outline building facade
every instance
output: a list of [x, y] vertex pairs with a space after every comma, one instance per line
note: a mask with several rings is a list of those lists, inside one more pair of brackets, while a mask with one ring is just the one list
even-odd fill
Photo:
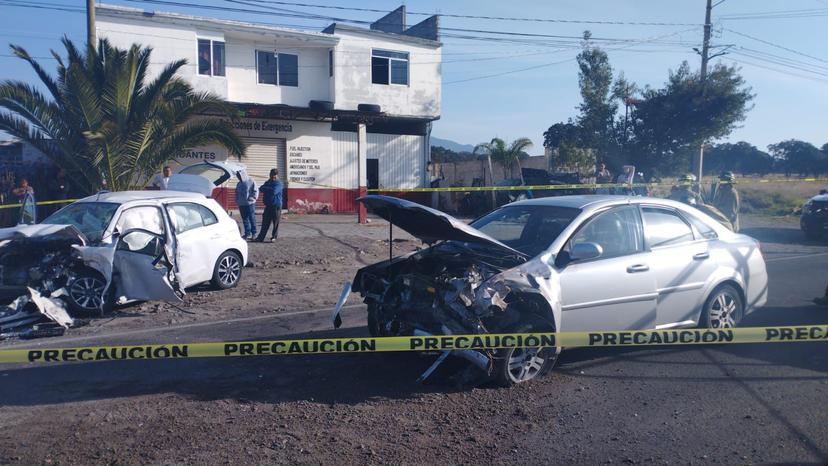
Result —
[[[405, 7], [401, 7], [364, 29], [335, 23], [318, 33], [266, 25], [102, 5], [96, 8], [98, 38], [106, 38], [114, 45], [125, 49], [135, 43], [153, 48], [150, 78], [172, 61], [187, 59], [179, 74], [198, 91], [209, 91], [237, 105], [241, 117], [231, 122], [248, 147], [244, 162], [256, 183], [264, 183], [271, 168], [277, 167], [286, 185], [287, 207], [298, 212], [355, 212], [355, 198], [369, 188], [410, 188], [427, 186], [431, 123], [440, 117], [441, 87], [441, 53], [436, 16], [408, 28], [405, 24]], [[175, 162], [186, 165], [206, 160], [226, 160], [229, 154], [220, 147], [194, 147], [181, 154]]]

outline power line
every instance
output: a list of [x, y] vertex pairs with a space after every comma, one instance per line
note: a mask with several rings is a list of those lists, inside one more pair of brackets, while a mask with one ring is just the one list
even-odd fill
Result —
[[[572, 57], [567, 59], [513, 70], [503, 72], [451, 81], [443, 83], [445, 85], [461, 83], [483, 79], [486, 79], [508, 75], [556, 65], [576, 60], [576, 57]], [[686, 32], [697, 29], [696, 27], [653, 38], [641, 40], [641, 42], [653, 41], [677, 35]], [[639, 44], [631, 44], [626, 46], [613, 49], [609, 49], [606, 51], [615, 51], [631, 47]]]
[[[661, 26], [701, 26], [701, 24], [651, 21], [617, 21], [595, 20], [576, 20], [541, 18], [513, 17], [455, 14], [449, 13], [431, 13], [425, 12], [407, 11], [408, 14], [416, 15], [429, 16], [434, 15], [447, 18], [470, 19], [477, 19], [499, 21], [526, 22], [551, 23], [590, 24], [611, 25]], [[364, 8], [302, 3], [285, 1], [269, 0], [258, 0], [257, 3], [264, 4], [269, 4], [288, 5], [314, 8], [383, 13], [388, 13], [387, 10]]]
[[828, 63], [828, 60], [817, 57], [803, 53], [793, 49], [756, 37], [736, 31], [731, 29], [725, 28], [726, 31], [733, 33], [740, 36], [760, 42], [773, 47], [793, 53], [802, 56], [816, 60], [824, 63]]

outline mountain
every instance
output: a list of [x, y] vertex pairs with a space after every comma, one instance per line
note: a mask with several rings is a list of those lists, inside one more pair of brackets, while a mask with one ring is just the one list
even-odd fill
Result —
[[446, 149], [456, 152], [472, 152], [474, 148], [474, 145], [463, 144], [450, 140], [440, 138], [432, 136], [431, 139], [431, 146], [440, 146]]

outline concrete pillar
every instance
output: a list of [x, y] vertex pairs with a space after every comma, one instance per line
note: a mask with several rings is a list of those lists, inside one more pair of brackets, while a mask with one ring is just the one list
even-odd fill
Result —
[[[358, 123], [357, 127], [358, 157], [358, 197], [365, 196], [367, 192], [367, 136], [365, 123]], [[362, 203], [357, 203], [358, 217], [358, 223], [362, 224], [366, 223], [367, 217], [367, 210]]]

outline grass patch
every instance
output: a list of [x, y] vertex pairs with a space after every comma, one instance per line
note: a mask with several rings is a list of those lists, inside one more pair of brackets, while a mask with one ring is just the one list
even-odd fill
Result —
[[741, 202], [741, 212], [748, 213], [775, 216], [791, 216], [798, 215], [802, 205], [810, 196], [805, 196], [797, 192], [776, 188], [778, 189], [773, 191], [768, 189], [754, 188], [744, 188], [740, 189]]

